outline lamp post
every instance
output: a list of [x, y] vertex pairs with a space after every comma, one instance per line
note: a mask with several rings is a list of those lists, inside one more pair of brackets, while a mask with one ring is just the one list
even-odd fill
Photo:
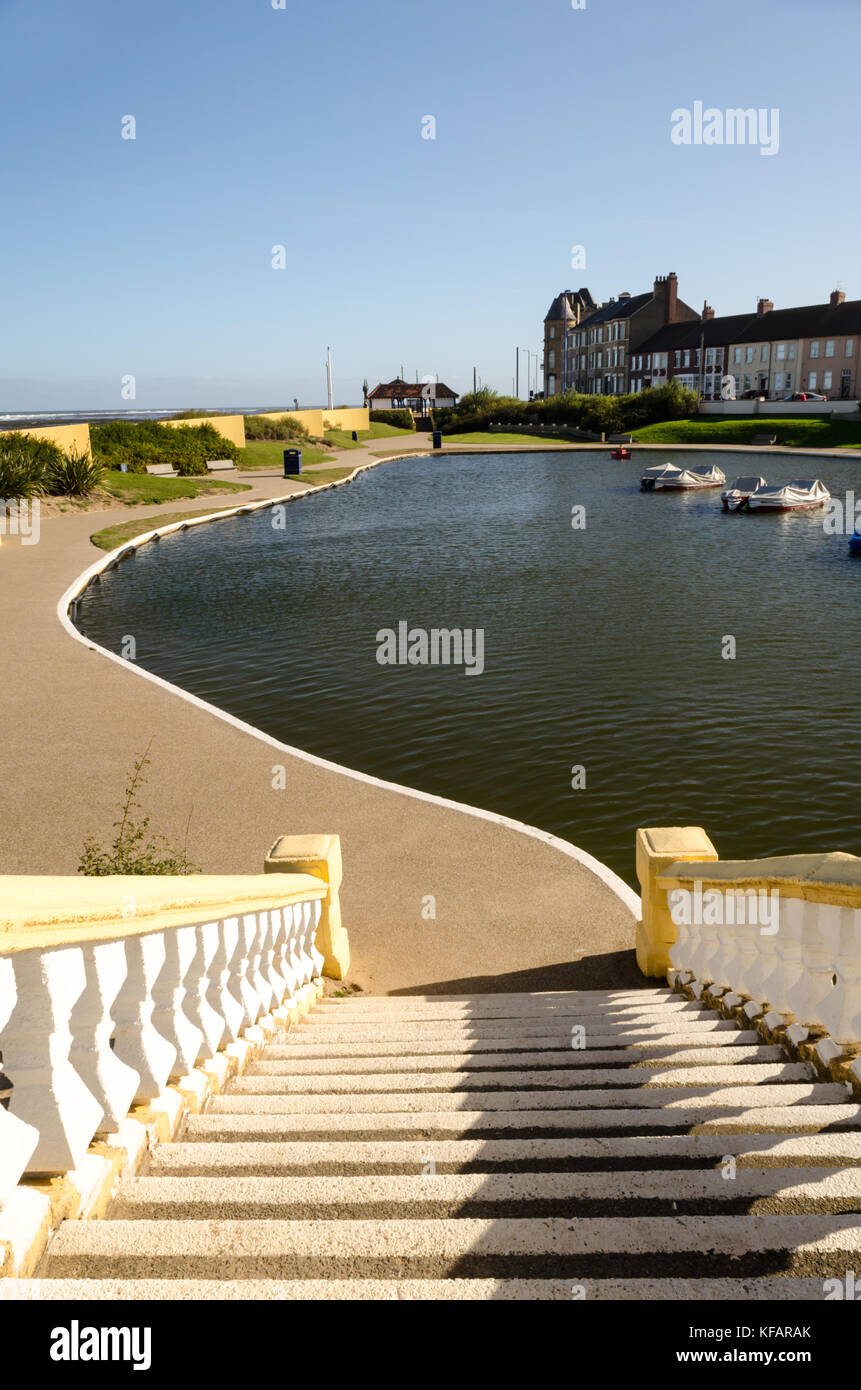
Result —
[[531, 359], [533, 354], [530, 349], [526, 348], [516, 347], [516, 397], [520, 400], [519, 385], [519, 354], [521, 350], [527, 353], [527, 396], [529, 391], [529, 386], [531, 374]]

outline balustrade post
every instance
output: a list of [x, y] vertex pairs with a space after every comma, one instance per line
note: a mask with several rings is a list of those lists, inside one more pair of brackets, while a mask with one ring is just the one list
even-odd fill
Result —
[[214, 921], [196, 926], [194, 930], [196, 949], [186, 978], [187, 988], [184, 1010], [191, 1023], [200, 1031], [203, 1038], [195, 1061], [200, 1061], [215, 1055], [224, 1037], [226, 1027], [224, 1018], [211, 1004], [209, 996], [215, 965], [219, 952], [221, 939], [219, 921]]
[[238, 918], [226, 918], [219, 925], [218, 948], [210, 969], [210, 981], [207, 999], [216, 1014], [224, 1020], [223, 1042], [236, 1042], [244, 1023], [246, 1011], [241, 994], [239, 968], [241, 960], [240, 949], [244, 950]]
[[[36, 1129], [10, 1113], [6, 1106], [7, 1085], [12, 1084], [12, 1077], [7, 1078], [0, 1074], [0, 1209], [12, 1194], [38, 1144], [39, 1135]], [[17, 996], [14, 970], [11, 957], [0, 957], [0, 1052], [4, 1047], [4, 1028], [15, 1007]]]
[[110, 1047], [115, 1025], [112, 1015], [112, 1007], [127, 976], [126, 941], [120, 940], [111, 942], [87, 943], [82, 948], [86, 979], [86, 985], [72, 1012], [71, 1025], [73, 1039], [70, 1058], [78, 1074], [101, 1105], [103, 1113], [97, 1132], [114, 1133], [125, 1119], [140, 1082], [138, 1072], [124, 1062]]
[[347, 934], [342, 924], [340, 906], [340, 887], [343, 875], [340, 839], [338, 835], [281, 836], [267, 855], [264, 865], [264, 872], [308, 874], [321, 879], [327, 886], [327, 893], [321, 904], [319, 921], [316, 927], [316, 946], [323, 958], [323, 973], [332, 978], [343, 979], [349, 968], [349, 944]]
[[113, 1008], [115, 1021], [114, 1054], [138, 1073], [139, 1082], [135, 1100], [141, 1102], [153, 1099], [163, 1091], [173, 1067], [176, 1056], [175, 1046], [157, 1030], [153, 1022], [155, 1003], [153, 991], [167, 958], [163, 932], [126, 938], [127, 974]]
[[[666, 891], [658, 886], [657, 880], [673, 863], [684, 861], [702, 862], [718, 860], [717, 852], [703, 829], [698, 827], [655, 827], [638, 829], [636, 837], [636, 860], [637, 872], [642, 891], [642, 918], [636, 929], [636, 954], [640, 970], [649, 977], [665, 977], [670, 964], [670, 950], [677, 938], [677, 927], [670, 914]], [[682, 963], [675, 968], [688, 969], [687, 963]]]
[[167, 929], [162, 933], [165, 947], [165, 961], [153, 988], [154, 1003], [153, 1024], [174, 1048], [176, 1053], [170, 1077], [175, 1078], [185, 1075], [194, 1067], [203, 1042], [203, 1033], [186, 1015], [183, 1008], [187, 995], [186, 980], [197, 951], [197, 944], [193, 925]]
[[77, 947], [52, 950], [26, 949], [12, 956], [17, 996], [3, 1034], [3, 1066], [13, 1084], [9, 1112], [38, 1131], [38, 1142], [27, 1164], [27, 1172], [63, 1173], [79, 1166], [102, 1118], [102, 1106], [82, 1080], [69, 1058], [73, 1042], [71, 1023], [73, 1008], [87, 986], [83, 952]]

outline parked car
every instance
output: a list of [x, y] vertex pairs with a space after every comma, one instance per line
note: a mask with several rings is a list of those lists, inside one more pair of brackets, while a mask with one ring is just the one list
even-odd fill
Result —
[[782, 398], [786, 401], [793, 401], [802, 402], [807, 401], [822, 402], [827, 401], [828, 397], [822, 394], [810, 391], [804, 392], [791, 393]]

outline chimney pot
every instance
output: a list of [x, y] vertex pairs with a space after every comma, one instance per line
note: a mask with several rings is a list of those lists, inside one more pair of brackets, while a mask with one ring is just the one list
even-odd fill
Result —
[[758, 302], [757, 307], [757, 315], [760, 317], [769, 312], [773, 311], [774, 307], [773, 300], [761, 298]]

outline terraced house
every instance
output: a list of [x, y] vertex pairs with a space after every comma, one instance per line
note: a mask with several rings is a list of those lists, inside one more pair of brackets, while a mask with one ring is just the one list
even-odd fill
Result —
[[728, 370], [735, 378], [737, 396], [749, 391], [778, 399], [788, 394], [808, 391], [823, 394], [832, 399], [853, 399], [858, 393], [857, 365], [858, 340], [861, 335], [861, 301], [846, 301], [844, 291], [834, 290], [825, 304], [775, 310], [770, 300], [759, 300], [757, 315], [732, 345]]
[[564, 341], [564, 369], [561, 376], [554, 375], [548, 365], [545, 369], [546, 395], [555, 395], [558, 389], [571, 389], [585, 393], [619, 395], [628, 392], [631, 356], [643, 341], [666, 325], [700, 321], [697, 312], [678, 298], [678, 281], [676, 273], [655, 278], [652, 292], [634, 295], [626, 291], [580, 318], [579, 323], [569, 323]]
[[662, 386], [673, 380], [690, 389], [700, 392], [704, 400], [720, 399], [722, 378], [727, 373], [733, 345], [749, 327], [754, 316], [747, 314], [716, 317], [713, 308], [706, 303], [698, 320], [666, 325], [642, 344], [632, 356], [629, 376], [631, 392], [636, 393], [654, 386]]

